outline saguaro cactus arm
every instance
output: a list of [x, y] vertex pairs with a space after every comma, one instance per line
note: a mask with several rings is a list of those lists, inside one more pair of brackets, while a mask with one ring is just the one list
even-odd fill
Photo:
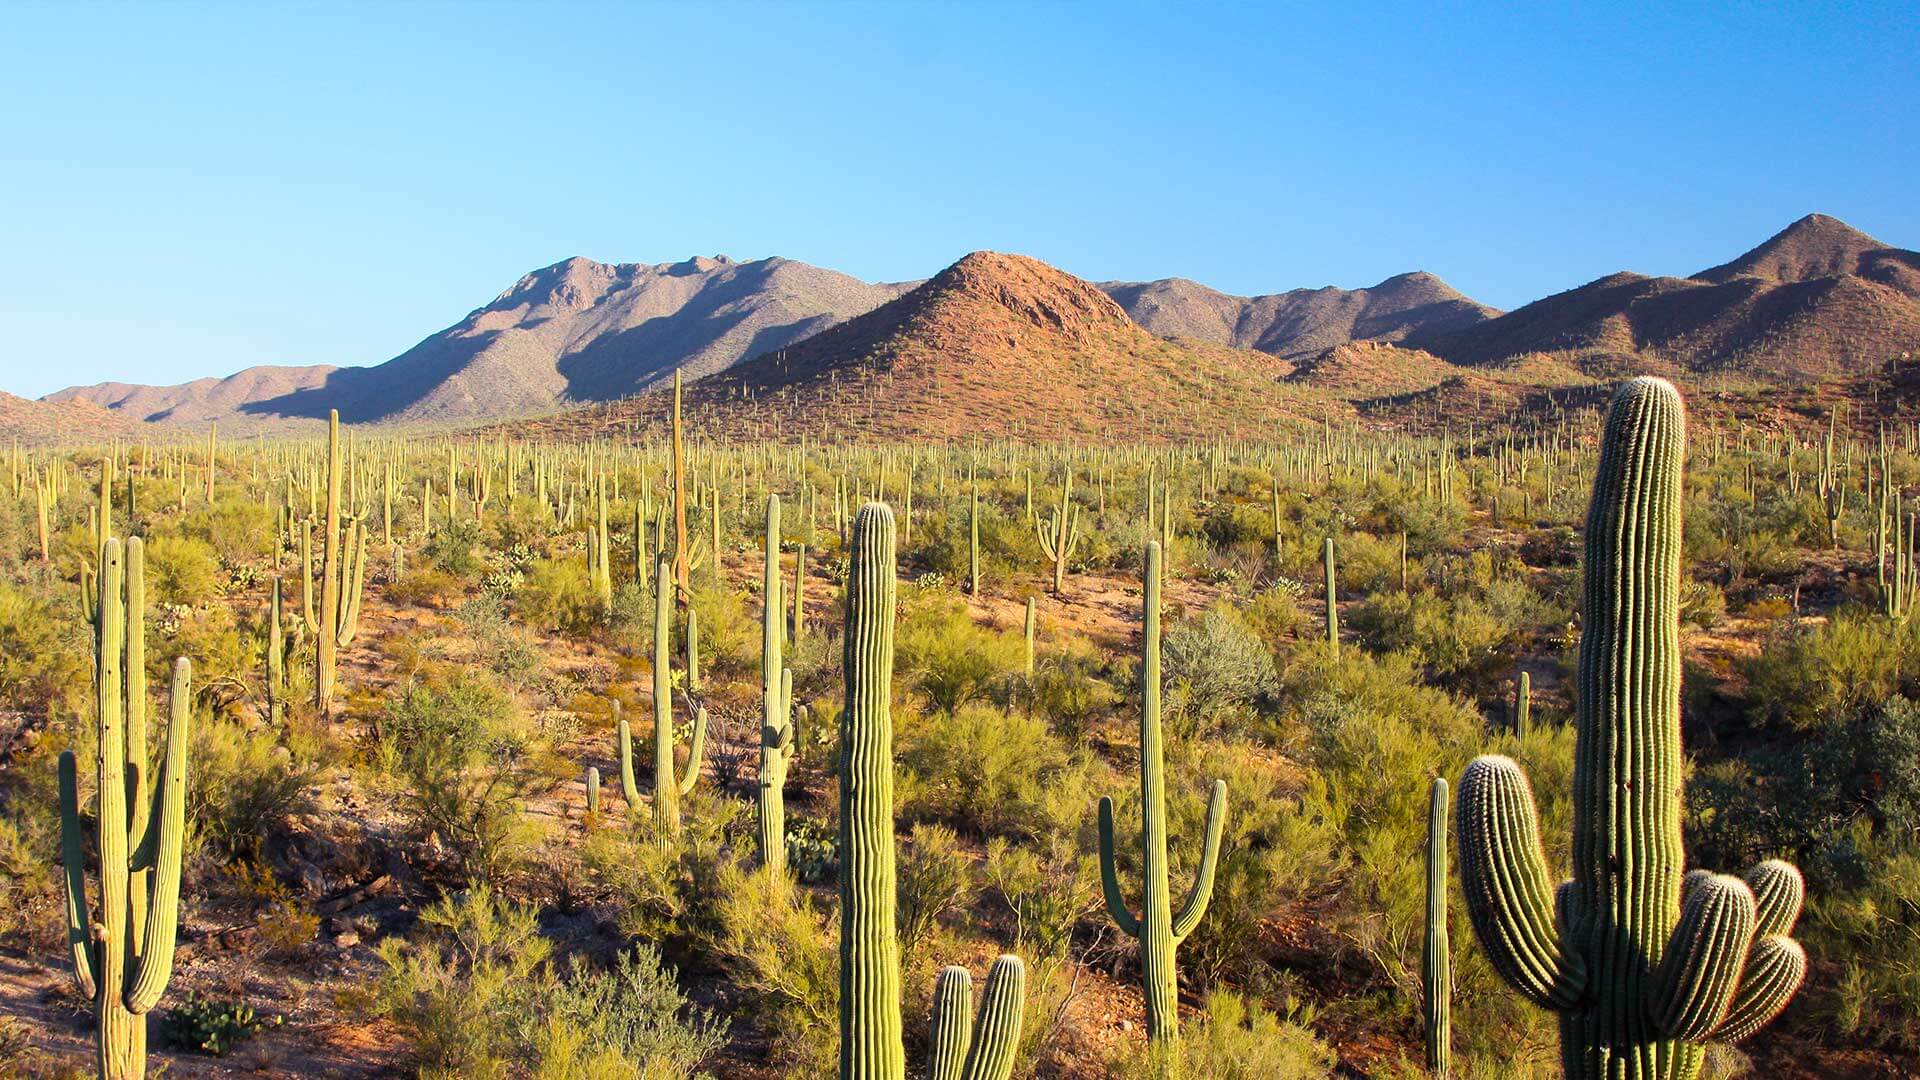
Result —
[[175, 946], [183, 848], [187, 781], [187, 755], [191, 734], [191, 663], [185, 656], [175, 661], [170, 692], [170, 711], [165, 762], [153, 795], [154, 807], [132, 869], [153, 871], [142, 949], [132, 987], [125, 994], [126, 1009], [136, 1014], [146, 1014], [161, 998], [171, 975]]
[[1098, 803], [1099, 853], [1104, 898], [1107, 910], [1122, 933], [1136, 938], [1140, 932], [1140, 921], [1129, 909], [1119, 882], [1115, 851], [1113, 805], [1112, 798], [1103, 796]]
[[1176, 943], [1185, 939], [1202, 919], [1210, 902], [1227, 806], [1227, 786], [1224, 780], [1216, 779], [1212, 783], [1206, 820], [1201, 862], [1187, 897], [1173, 920], [1172, 930]]
[[1725, 875], [1710, 875], [1690, 890], [1657, 974], [1651, 1011], [1657, 1026], [1669, 1037], [1686, 1041], [1703, 1041], [1720, 1025], [1737, 988], [1741, 969], [1751, 944], [1756, 921], [1755, 902], [1751, 891], [1741, 879]]
[[86, 874], [84, 824], [80, 812], [76, 760], [72, 751], [62, 751], [58, 760], [59, 797], [60, 801], [63, 874], [66, 886], [66, 923], [69, 948], [75, 982], [82, 995], [90, 999], [95, 995], [95, 987], [91, 925], [85, 889]]
[[1471, 922], [1496, 971], [1523, 996], [1548, 1009], [1571, 1008], [1587, 983], [1584, 965], [1577, 954], [1564, 948], [1555, 921], [1555, 892], [1550, 885], [1531, 788], [1518, 764], [1506, 757], [1488, 755], [1476, 759], [1467, 767], [1460, 784], [1457, 813], [1460, 878]]

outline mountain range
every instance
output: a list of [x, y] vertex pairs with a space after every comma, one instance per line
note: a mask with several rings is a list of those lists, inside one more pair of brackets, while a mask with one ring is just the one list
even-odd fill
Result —
[[[1240, 298], [1183, 278], [1090, 284], [1031, 258], [977, 251], [925, 282], [872, 283], [789, 259], [696, 258], [669, 264], [606, 264], [576, 257], [527, 274], [489, 303], [384, 364], [368, 368], [266, 367], [164, 388], [114, 383], [58, 391], [38, 405], [90, 405], [121, 423], [267, 428], [310, 422], [337, 408], [346, 421], [469, 426], [621, 401], [655, 388], [677, 368], [704, 387], [700, 399], [764, 421], [811, 416], [827, 401], [869, 417], [877, 432], [924, 428], [926, 433], [1021, 429], [1088, 435], [1144, 422], [1171, 433], [1187, 426], [1186, 403], [1155, 396], [1186, 389], [1237, 415], [1275, 397], [1316, 391], [1359, 402], [1374, 388], [1447, 385], [1514, 386], [1524, 372], [1549, 372], [1548, 382], [1637, 368], [1683, 374], [1736, 371], [1791, 384], [1862, 371], [1920, 343], [1920, 253], [1888, 246], [1831, 217], [1810, 214], [1736, 259], [1683, 279], [1619, 272], [1505, 313], [1475, 302], [1427, 272], [1404, 273], [1362, 290], [1322, 288]], [[0, 412], [0, 431], [59, 430], [65, 418], [31, 417], [28, 404]], [[1556, 358], [1546, 366], [1513, 362], [1536, 353]], [[912, 405], [916, 423], [884, 419]], [[1246, 398], [1223, 406], [1226, 389]]]

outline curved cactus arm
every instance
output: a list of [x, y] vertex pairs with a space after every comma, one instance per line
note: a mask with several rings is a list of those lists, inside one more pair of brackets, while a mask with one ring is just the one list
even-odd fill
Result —
[[620, 713], [620, 707], [617, 701], [613, 704], [616, 720], [618, 757], [622, 795], [630, 811], [641, 803], [635, 775], [630, 724]]
[[1547, 1009], [1566, 1010], [1578, 1000], [1586, 982], [1586, 969], [1577, 955], [1563, 948], [1556, 926], [1555, 905], [1538, 836], [1537, 813], [1529, 783], [1517, 763], [1503, 756], [1490, 755], [1477, 758], [1467, 767], [1459, 785], [1457, 820], [1460, 879], [1473, 928], [1497, 971], [1521, 994]]
[[956, 965], [943, 968], [937, 976], [929, 1036], [929, 1052], [927, 1080], [961, 1080], [968, 1050], [969, 1028], [972, 1011], [971, 976], [966, 968]]
[[67, 935], [75, 982], [82, 995], [90, 999], [95, 995], [90, 920], [85, 889], [85, 841], [79, 803], [76, 759], [72, 751], [62, 751], [58, 760], [58, 770], [63, 870], [67, 895], [66, 914]]
[[1712, 1034], [1713, 1038], [1729, 1042], [1740, 1041], [1759, 1031], [1785, 1008], [1804, 980], [1807, 969], [1807, 958], [1803, 948], [1791, 938], [1776, 935], [1762, 938], [1756, 942], [1748, 958], [1740, 985], [1719, 1026]]
[[694, 708], [694, 724], [689, 747], [689, 754], [684, 774], [679, 783], [679, 792], [684, 795], [690, 793], [697, 784], [701, 775], [708, 724], [708, 711], [704, 704], [696, 704]]
[[1103, 891], [1106, 907], [1123, 935], [1137, 938], [1141, 931], [1140, 921], [1128, 908], [1120, 887], [1115, 857], [1113, 809], [1112, 798], [1102, 796], [1098, 811], [1099, 833], [1099, 853]]
[[1744, 877], [1756, 900], [1756, 938], [1789, 934], [1800, 914], [1805, 894], [1804, 879], [1795, 866], [1782, 860], [1768, 860], [1754, 866]]
[[335, 642], [338, 647], [346, 647], [352, 643], [358, 632], [364, 584], [366, 533], [357, 520], [350, 519], [342, 569], [343, 590]]
[[1688, 1042], [1702, 1042], [1720, 1025], [1739, 984], [1741, 968], [1751, 946], [1756, 918], [1753, 894], [1743, 880], [1727, 875], [1716, 875], [1709, 880], [1699, 882], [1689, 894], [1655, 978], [1651, 1015], [1657, 1027], [1669, 1037]]
[[1227, 806], [1227, 786], [1224, 780], [1216, 779], [1212, 784], [1206, 821], [1202, 858], [1192, 888], [1172, 922], [1172, 932], [1176, 943], [1185, 939], [1203, 918], [1210, 901]]
[[150, 829], [152, 884], [140, 958], [123, 1002], [133, 1014], [145, 1014], [159, 1001], [171, 976], [178, 916], [187, 780], [187, 760], [191, 722], [191, 663], [183, 656], [175, 662], [170, 693], [170, 714], [164, 767], [154, 793], [155, 809]]
[[1013, 1071], [1020, 1042], [1026, 985], [1026, 969], [1019, 956], [1004, 954], [996, 960], [987, 977], [980, 1008], [975, 1020], [961, 1080], [1008, 1080]]

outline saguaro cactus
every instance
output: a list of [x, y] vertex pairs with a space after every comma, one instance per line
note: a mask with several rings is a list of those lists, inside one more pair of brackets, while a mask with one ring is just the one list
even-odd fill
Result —
[[150, 793], [146, 744], [143, 591], [140, 541], [110, 539], [103, 545], [95, 632], [98, 770], [95, 794], [99, 871], [98, 908], [90, 912], [85, 890], [85, 847], [75, 754], [63, 751], [58, 762], [67, 933], [76, 984], [95, 1004], [98, 1075], [102, 1080], [136, 1080], [145, 1074], [146, 1015], [161, 998], [171, 974], [177, 923], [191, 709], [190, 662], [182, 657], [174, 665], [164, 766]]
[[1107, 909], [1122, 933], [1139, 939], [1148, 1036], [1154, 1043], [1178, 1038], [1176, 949], [1179, 943], [1198, 925], [1209, 903], [1226, 809], [1227, 789], [1223, 779], [1212, 784], [1200, 865], [1191, 889], [1177, 914], [1172, 911], [1168, 878], [1165, 790], [1161, 716], [1161, 642], [1160, 609], [1162, 551], [1157, 541], [1146, 544], [1143, 602], [1144, 628], [1141, 675], [1141, 797], [1143, 824], [1141, 836], [1142, 910], [1136, 919], [1121, 893], [1114, 844], [1113, 799], [1104, 796], [1099, 803], [1099, 833], [1103, 891]]
[[758, 846], [761, 865], [770, 873], [778, 874], [785, 868], [784, 789], [789, 764], [794, 751], [794, 731], [790, 716], [791, 673], [783, 665], [783, 610], [779, 556], [781, 531], [779, 495], [769, 494], [766, 505], [763, 586], [763, 628], [762, 661], [763, 721], [761, 731], [761, 758], [757, 780]]
[[283, 622], [284, 604], [282, 579], [276, 575], [272, 581], [269, 620], [268, 638], [265, 661], [269, 721], [276, 724], [283, 718], [286, 701], [285, 647]]
[[1337, 658], [1340, 644], [1337, 599], [1336, 550], [1334, 539], [1330, 536], [1325, 539], [1323, 553], [1324, 588], [1325, 598], [1325, 637], [1330, 650]]
[[1466, 768], [1457, 797], [1461, 878], [1474, 930], [1496, 969], [1523, 997], [1560, 1013], [1563, 1067], [1571, 1080], [1692, 1080], [1700, 1072], [1706, 1041], [1743, 1039], [1782, 1010], [1805, 976], [1805, 952], [1789, 936], [1805, 891], [1798, 871], [1786, 863], [1769, 860], [1740, 878], [1698, 871], [1682, 876], [1679, 614], [1685, 409], [1676, 390], [1664, 380], [1639, 377], [1617, 390], [1607, 416], [1586, 527], [1584, 629], [1581, 645], [1573, 802], [1573, 878], [1555, 890], [1550, 885], [1530, 785], [1517, 763], [1503, 756], [1478, 757]]
[[1067, 562], [1080, 539], [1078, 507], [1072, 502], [1072, 469], [1067, 468], [1059, 504], [1044, 524], [1036, 518], [1034, 522], [1037, 540], [1052, 564], [1052, 593], [1057, 596], [1062, 593]]
[[334, 693], [337, 649], [349, 645], [357, 633], [364, 579], [365, 535], [357, 518], [348, 516], [342, 524], [341, 501], [343, 483], [339, 417], [337, 410], [329, 410], [326, 511], [323, 523], [321, 575], [318, 611], [312, 603], [310, 548], [303, 529], [303, 613], [309, 630], [315, 634], [316, 703], [323, 716], [331, 716]]
[[1447, 895], [1448, 784], [1444, 778], [1434, 778], [1430, 788], [1430, 808], [1426, 874], [1427, 902], [1422, 968], [1424, 1020], [1427, 1068], [1434, 1077], [1447, 1077], [1450, 1067], [1450, 1003], [1452, 986]]
[[840, 723], [840, 1069], [840, 1080], [905, 1080], [895, 909], [896, 884], [893, 825], [893, 772], [890, 691], [893, 666], [896, 558], [893, 514], [885, 504], [869, 503], [858, 512], [851, 540], [843, 662], [846, 697]]
[[952, 965], [943, 969], [937, 977], [930, 1029], [930, 1055], [927, 1080], [1006, 1080], [1012, 1074], [1020, 1039], [1026, 975], [1024, 964], [1020, 957], [1005, 953], [996, 960], [989, 973], [978, 1015], [972, 1013], [971, 976], [966, 968]]

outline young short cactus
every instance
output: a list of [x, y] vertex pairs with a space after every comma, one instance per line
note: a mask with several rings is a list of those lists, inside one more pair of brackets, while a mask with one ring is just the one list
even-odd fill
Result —
[[1742, 879], [1696, 871], [1682, 878], [1679, 612], [1684, 411], [1678, 392], [1662, 379], [1638, 378], [1619, 388], [1606, 419], [1586, 531], [1584, 631], [1581, 643], [1574, 785], [1573, 879], [1551, 888], [1526, 774], [1509, 758], [1485, 755], [1467, 766], [1457, 798], [1461, 881], [1474, 929], [1496, 970], [1524, 997], [1560, 1013], [1565, 1075], [1576, 1080], [1691, 1080], [1700, 1073], [1706, 1041], [1745, 1038], [1783, 1009], [1804, 976], [1807, 958], [1790, 934], [1804, 890], [1798, 872], [1783, 862], [1762, 863]]
[[845, 701], [840, 723], [840, 944], [840, 1080], [905, 1080], [895, 909], [896, 889], [894, 846], [892, 728], [890, 701], [893, 664], [896, 560], [893, 514], [885, 504], [869, 503], [858, 512], [851, 539], [843, 658]]
[[109, 539], [102, 549], [97, 617], [95, 626], [98, 772], [95, 793], [99, 871], [98, 907], [90, 912], [85, 889], [85, 850], [75, 754], [62, 752], [58, 768], [67, 933], [76, 984], [95, 1004], [98, 1075], [103, 1080], [134, 1080], [145, 1075], [146, 1015], [157, 1003], [170, 979], [175, 943], [184, 836], [187, 752], [191, 736], [191, 668], [185, 657], [174, 665], [165, 758], [158, 780], [149, 790], [145, 716], [144, 599], [141, 541]]
[[1104, 796], [1099, 803], [1099, 835], [1103, 890], [1107, 910], [1123, 933], [1139, 939], [1148, 1036], [1154, 1043], [1175, 1039], [1178, 1031], [1176, 950], [1179, 943], [1198, 925], [1209, 904], [1226, 810], [1227, 790], [1224, 780], [1213, 781], [1201, 857], [1193, 886], [1177, 914], [1172, 911], [1168, 875], [1164, 768], [1162, 744], [1160, 608], [1162, 553], [1157, 541], [1146, 545], [1143, 599], [1144, 630], [1141, 675], [1141, 794], [1143, 825], [1141, 837], [1142, 909], [1138, 918], [1131, 913], [1120, 889], [1116, 857], [1112, 799]]
[[930, 1056], [926, 1080], [1005, 1080], [1012, 1075], [1020, 1040], [1026, 976], [1024, 962], [1017, 956], [1003, 953], [989, 971], [980, 1010], [974, 1015], [971, 997], [971, 975], [965, 967], [946, 966], [937, 976], [930, 1032]]

